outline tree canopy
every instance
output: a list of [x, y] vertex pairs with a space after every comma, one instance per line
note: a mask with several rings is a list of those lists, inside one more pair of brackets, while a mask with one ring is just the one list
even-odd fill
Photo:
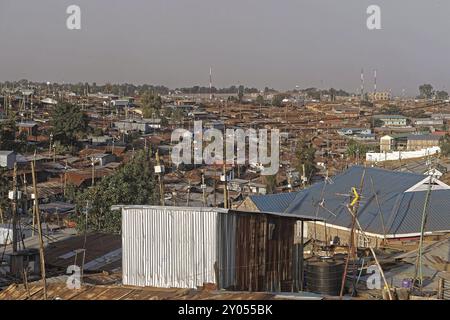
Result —
[[84, 133], [88, 132], [88, 119], [87, 115], [83, 112], [79, 106], [67, 103], [59, 103], [55, 108], [52, 115], [53, 134], [55, 141], [58, 141], [63, 144], [69, 144], [71, 145], [76, 142], [77, 138]]
[[154, 116], [159, 117], [161, 113], [162, 102], [161, 98], [158, 94], [151, 92], [146, 92], [141, 96], [140, 100], [142, 108], [143, 116], [145, 118], [151, 118]]
[[15, 121], [12, 119], [7, 120], [7, 121], [0, 123], [0, 150], [15, 150], [16, 145], [15, 138], [16, 132], [16, 128]]
[[148, 155], [143, 151], [139, 151], [130, 162], [118, 169], [113, 175], [103, 178], [98, 184], [75, 195], [75, 201], [78, 214], [75, 218], [78, 230], [86, 230], [86, 217], [85, 213], [86, 207], [88, 207], [87, 222], [87, 230], [93, 231], [117, 233], [121, 231], [121, 217], [120, 212], [115, 211], [111, 211], [111, 206], [121, 204], [135, 205], [156, 204], [159, 198], [158, 191], [154, 177], [153, 170], [153, 166]]
[[366, 145], [359, 143], [353, 139], [349, 141], [349, 143], [347, 145], [346, 155], [351, 158], [364, 157], [365, 157], [365, 154], [369, 151], [369, 147]]
[[9, 209], [8, 193], [10, 189], [10, 182], [6, 175], [7, 170], [0, 168], [0, 211], [4, 218], [5, 212]]
[[[299, 141], [296, 152], [297, 161], [296, 164], [296, 168], [299, 173], [304, 176], [309, 180], [317, 171], [317, 169], [315, 166], [315, 155], [316, 149], [309, 144], [305, 141]], [[303, 173], [303, 171], [303, 165], [305, 169]]]
[[433, 87], [431, 84], [422, 84], [424, 85], [420, 85], [419, 88], [420, 97], [422, 98], [431, 99], [433, 95], [434, 92]]
[[441, 138], [440, 142], [441, 154], [444, 156], [449, 156], [450, 154], [450, 135], [446, 134], [445, 136]]

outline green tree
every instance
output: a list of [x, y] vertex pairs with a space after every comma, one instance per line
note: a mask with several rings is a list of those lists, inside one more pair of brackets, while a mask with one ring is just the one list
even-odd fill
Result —
[[272, 105], [275, 106], [279, 107], [282, 106], [283, 100], [288, 96], [285, 94], [276, 94], [275, 96], [274, 94], [272, 101]]
[[264, 179], [265, 183], [267, 192], [269, 194], [273, 194], [275, 191], [277, 185], [276, 176], [277, 175], [267, 175], [262, 177], [264, 177]]
[[364, 157], [365, 157], [365, 155], [369, 150], [368, 146], [367, 146], [356, 141], [352, 139], [353, 140], [350, 140], [347, 146], [346, 153], [347, 156], [351, 158]]
[[76, 196], [76, 202], [77, 210], [80, 214], [75, 217], [78, 230], [82, 231], [86, 229], [86, 223], [85, 208], [88, 207], [87, 230], [93, 231], [119, 233], [121, 230], [121, 217], [120, 212], [111, 210], [111, 206], [121, 204], [135, 205], [156, 204], [159, 198], [156, 184], [153, 172], [153, 166], [147, 154], [143, 151], [139, 151], [131, 161], [120, 168], [112, 175], [104, 178], [95, 186], [80, 193]]
[[240, 85], [238, 89], [238, 98], [239, 102], [243, 102], [242, 101], [244, 94], [245, 89], [243, 85]]
[[152, 92], [145, 92], [141, 97], [140, 99], [142, 108], [143, 116], [145, 118], [159, 117], [161, 114], [162, 101], [160, 96], [159, 95]]
[[437, 98], [441, 100], [445, 100], [449, 98], [449, 94], [445, 91], [441, 90], [443, 91], [437, 91], [436, 94]]
[[10, 182], [7, 176], [6, 175], [7, 170], [0, 168], [0, 215], [5, 219], [6, 212], [7, 212], [9, 208], [8, 193], [10, 189]]
[[170, 117], [173, 123], [182, 123], [182, 122], [184, 119], [184, 113], [182, 109], [180, 108], [175, 108], [171, 110], [171, 112]]
[[299, 141], [296, 152], [296, 156], [297, 160], [296, 164], [296, 168], [300, 175], [305, 176], [308, 180], [317, 172], [317, 168], [315, 166], [315, 152], [316, 152], [315, 148], [305, 141], [301, 140], [303, 141]]
[[440, 139], [440, 143], [441, 153], [443, 156], [449, 156], [450, 154], [450, 135], [446, 134], [445, 136]]
[[62, 144], [68, 144], [72, 145], [76, 142], [77, 138], [88, 131], [88, 119], [87, 115], [83, 112], [79, 106], [67, 103], [62, 103], [57, 105], [53, 112], [52, 116], [53, 134], [55, 141], [58, 141]]
[[8, 119], [10, 120], [0, 123], [0, 150], [15, 150], [16, 144], [15, 139], [16, 131], [16, 127], [14, 119]]
[[434, 91], [433, 90], [433, 86], [430, 84], [422, 84], [424, 85], [420, 85], [419, 88], [420, 97], [422, 98], [431, 99], [433, 95]]
[[256, 105], [261, 106], [265, 104], [264, 97], [262, 95], [258, 95], [255, 101]]

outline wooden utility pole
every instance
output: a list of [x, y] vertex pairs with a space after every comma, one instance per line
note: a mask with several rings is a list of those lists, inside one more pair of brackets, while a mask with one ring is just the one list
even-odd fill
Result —
[[189, 207], [190, 201], [190, 196], [191, 186], [191, 182], [189, 179], [188, 183], [187, 198], [186, 206]]
[[431, 170], [433, 169], [429, 169], [430, 176], [427, 191], [425, 200], [422, 212], [422, 216], [420, 236], [419, 244], [418, 253], [416, 261], [414, 281], [414, 286], [417, 279], [419, 280], [419, 288], [422, 292], [423, 284], [423, 270], [422, 266], [423, 252], [423, 246], [425, 229], [428, 213], [428, 209], [432, 188], [433, 176]]
[[203, 206], [207, 206], [206, 189], [205, 179], [204, 174], [204, 170], [202, 173], [202, 182], [201, 186], [203, 198]]
[[17, 199], [18, 195], [17, 184], [17, 164], [15, 161], [14, 165], [13, 178], [12, 199], [12, 218], [13, 238], [13, 252], [17, 252], [17, 237], [18, 239], [17, 230]]
[[[381, 275], [385, 285], [385, 287], [388, 291], [388, 295], [390, 300], [393, 300], [393, 298], [389, 285], [387, 281], [384, 273], [378, 260], [374, 250], [373, 250], [372, 246], [368, 246], [374, 258], [376, 264], [379, 269]], [[358, 219], [352, 210], [348, 207], [347, 208], [352, 216], [355, 220], [358, 227], [364, 238], [368, 238], [360, 224]]]
[[358, 193], [355, 188], [351, 188], [354, 194], [354, 197], [352, 201], [349, 206], [351, 209], [352, 218], [349, 243], [347, 257], [345, 264], [343, 276], [341, 284], [340, 299], [342, 299], [346, 280], [349, 262], [350, 259], [353, 258], [353, 261], [356, 253], [355, 238], [355, 228], [357, 220], [357, 214], [359, 205], [360, 197], [360, 193], [361, 195], [364, 183], [365, 173], [365, 168], [362, 174]]
[[63, 189], [64, 199], [66, 196], [67, 180], [67, 174], [68, 164], [67, 159], [65, 162], [64, 173]]
[[370, 177], [371, 182], [372, 192], [375, 198], [377, 206], [378, 206], [378, 213], [380, 218], [383, 231], [383, 239], [385, 243], [387, 241], [386, 236], [386, 230], [383, 215], [382, 213], [380, 204], [377, 193], [375, 191], [374, 185], [372, 177]]
[[213, 187], [214, 191], [213, 189], [214, 201], [214, 207], [218, 206], [217, 205], [217, 196], [216, 189], [217, 185], [216, 176], [216, 172], [215, 170], [215, 174], [213, 182]]
[[94, 157], [91, 158], [92, 172], [92, 177], [91, 186], [94, 186], [95, 184], [95, 162]]
[[[24, 197], [25, 201], [23, 202], [24, 210], [25, 213], [28, 214], [28, 199], [27, 186], [27, 182], [26, 175], [24, 172], [23, 176], [23, 180], [24, 186], [23, 191], [24, 189]], [[23, 246], [24, 246], [23, 236], [22, 238], [22, 242]]]
[[49, 149], [49, 156], [51, 155], [51, 151], [53, 138], [53, 134], [51, 133], [50, 132]]
[[227, 209], [229, 208], [228, 193], [227, 178], [226, 169], [226, 165], [224, 162], [223, 166], [223, 170], [224, 188], [224, 208]]
[[41, 276], [42, 276], [44, 295], [44, 300], [47, 300], [47, 291], [46, 280], [45, 263], [44, 246], [42, 230], [42, 225], [41, 225], [39, 208], [38, 199], [38, 193], [36, 181], [35, 164], [32, 160], [31, 164], [32, 170], [33, 192], [34, 203], [38, 230], [39, 235], [40, 255]]
[[159, 149], [157, 149], [155, 156], [156, 156], [156, 160], [155, 173], [159, 174], [158, 175], [159, 185], [160, 197], [161, 205], [164, 206], [165, 204], [164, 191], [164, 187], [163, 176], [164, 168], [165, 167], [161, 166], [159, 154]]
[[176, 206], [177, 206], [177, 198], [176, 200], [177, 192], [175, 191], [172, 192], [172, 197], [173, 205]]

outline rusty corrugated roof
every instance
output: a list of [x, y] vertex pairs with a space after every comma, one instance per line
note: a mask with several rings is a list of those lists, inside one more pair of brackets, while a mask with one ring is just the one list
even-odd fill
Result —
[[[47, 288], [48, 300], [60, 299], [65, 300], [268, 300], [281, 298], [275, 294], [258, 292], [253, 293], [245, 292], [223, 292], [204, 290], [167, 288], [154, 288], [148, 287], [142, 288], [138, 287], [118, 286], [106, 286], [84, 285], [79, 289], [69, 289], [65, 283], [48, 283]], [[13, 284], [0, 293], [0, 300], [43, 300], [43, 286], [39, 283], [34, 283], [29, 285], [28, 290], [22, 285]]]

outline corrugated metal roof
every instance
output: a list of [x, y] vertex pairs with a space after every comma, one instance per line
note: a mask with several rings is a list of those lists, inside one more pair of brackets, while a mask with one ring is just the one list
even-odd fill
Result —
[[[79, 289], [69, 289], [65, 282], [61, 283], [53, 283], [50, 281], [47, 286], [48, 301], [57, 299], [64, 300], [273, 300], [296, 299], [300, 300], [309, 299], [320, 300], [324, 298], [317, 294], [307, 292], [299, 293], [276, 293], [254, 292], [233, 292], [202, 290], [186, 289], [141, 287], [105, 285], [84, 285]], [[29, 290], [26, 290], [24, 286], [15, 284], [11, 285], [5, 290], [0, 292], [0, 300], [43, 300], [43, 288], [41, 284], [37, 283], [33, 283], [29, 285]]]
[[408, 135], [408, 140], [432, 140], [436, 141], [440, 140], [441, 137], [439, 136], [428, 134], [422, 134], [418, 135], [412, 134], [414, 135]]
[[[420, 232], [423, 208], [427, 191], [410, 192], [404, 193], [408, 189], [426, 178], [424, 175], [402, 172], [391, 171], [377, 168], [366, 168], [359, 166], [353, 166], [345, 172], [332, 178], [333, 183], [327, 183], [324, 188], [324, 182], [318, 183], [305, 190], [293, 193], [251, 196], [250, 197], [260, 211], [275, 211], [293, 214], [299, 214], [312, 217], [317, 216], [325, 219], [328, 223], [344, 227], [351, 227], [351, 217], [346, 206], [350, 199], [350, 191], [352, 187], [358, 188], [364, 170], [366, 170], [360, 206], [358, 212], [358, 218], [362, 228], [369, 232], [383, 235], [383, 226], [379, 212], [381, 211], [387, 234], [396, 235]], [[434, 190], [431, 194], [426, 231], [445, 231], [450, 229], [450, 190]]]
[[85, 239], [84, 235], [74, 236], [48, 245], [45, 250], [46, 264], [52, 267], [66, 268], [71, 265], [75, 264], [80, 265], [82, 260], [82, 253], [77, 254], [77, 261], [75, 261], [75, 250], [85, 248], [85, 269], [107, 271], [111, 271], [120, 267], [121, 261], [121, 255], [117, 252], [121, 250], [122, 245], [120, 235], [98, 233], [86, 234], [86, 244], [84, 243]]
[[[123, 210], [138, 209], [145, 209], [162, 210], [167, 209], [168, 211], [177, 210], [185, 211], [210, 212], [222, 213], [241, 214], [254, 214], [255, 212], [246, 211], [240, 210], [236, 210], [214, 207], [175, 206], [166, 206], [144, 205], [113, 205], [110, 210], [118, 210], [125, 209]], [[321, 221], [325, 219], [319, 217], [315, 217], [308, 215], [304, 215], [293, 212], [292, 213], [277, 211], [279, 210], [266, 210], [257, 212], [260, 214], [264, 214], [277, 216], [289, 218], [295, 218], [301, 220], [305, 220], [312, 221], [317, 220]], [[295, 192], [290, 194], [295, 195]], [[286, 195], [284, 194], [276, 194], [279, 195]]]

